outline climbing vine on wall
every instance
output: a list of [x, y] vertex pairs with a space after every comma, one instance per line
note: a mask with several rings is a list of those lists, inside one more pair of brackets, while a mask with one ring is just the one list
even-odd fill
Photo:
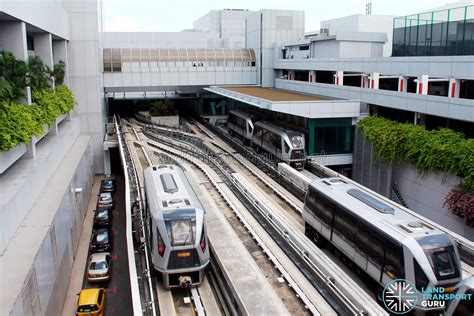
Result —
[[[387, 119], [375, 116], [369, 116], [359, 122], [358, 127], [363, 129], [366, 136], [373, 144], [376, 154], [381, 156], [388, 164], [397, 160], [410, 162], [415, 165], [420, 173], [425, 174], [431, 171], [439, 171], [449, 174], [456, 174], [465, 179], [458, 188], [461, 192], [468, 193], [472, 196], [474, 189], [474, 139], [466, 139], [463, 134], [446, 128], [429, 131], [422, 126], [405, 123], [401, 124]], [[464, 216], [470, 214], [468, 208], [464, 211], [459, 210], [461, 203], [446, 203], [454, 213]], [[450, 193], [453, 194], [454, 187]], [[458, 208], [453, 208], [456, 204]]]

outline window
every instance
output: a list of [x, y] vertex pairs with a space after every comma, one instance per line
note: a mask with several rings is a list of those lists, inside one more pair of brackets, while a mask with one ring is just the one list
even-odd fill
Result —
[[77, 308], [77, 312], [79, 313], [90, 312], [98, 311], [98, 306], [95, 304], [91, 304], [89, 305], [82, 305]]
[[404, 278], [404, 269], [403, 248], [399, 245], [398, 245], [391, 241], [387, 240], [386, 247], [386, 257], [384, 269], [385, 273], [392, 279]]
[[384, 238], [377, 232], [372, 229], [370, 231], [370, 246], [368, 254], [369, 259], [370, 259], [373, 264], [381, 269], [382, 267], [384, 255], [384, 251], [385, 245]]
[[103, 300], [104, 296], [104, 291], [102, 290], [99, 291], [98, 299], [98, 303], [102, 305]]
[[437, 278], [441, 280], [451, 278], [457, 276], [456, 271], [456, 265], [452, 255], [452, 251], [445, 250], [443, 251], [437, 251], [432, 254], [432, 259], [434, 268]]
[[421, 291], [424, 288], [428, 285], [429, 279], [421, 268], [417, 261], [414, 258], [413, 260], [415, 276], [415, 285], [417, 289]]
[[355, 219], [342, 208], [336, 208], [334, 223], [334, 230], [344, 237], [348, 243], [352, 244], [353, 242], [356, 225]]
[[183, 246], [190, 245], [194, 244], [195, 240], [195, 232], [196, 218], [195, 211], [191, 209], [192, 210], [181, 210], [178, 212], [174, 211], [165, 213], [163, 215], [168, 236], [172, 246]]
[[370, 233], [370, 228], [365, 224], [361, 222], [359, 222], [355, 236], [356, 240], [356, 245], [360, 252], [365, 253], [363, 254], [368, 255], [370, 250], [370, 236], [369, 231]]
[[121, 72], [122, 67], [121, 54], [121, 50], [119, 49], [112, 49], [112, 71], [115, 72]]
[[305, 205], [310, 213], [319, 218], [326, 227], [328, 228], [332, 226], [332, 220], [334, 205], [329, 201], [321, 194], [313, 188], [309, 187], [309, 192], [306, 198]]

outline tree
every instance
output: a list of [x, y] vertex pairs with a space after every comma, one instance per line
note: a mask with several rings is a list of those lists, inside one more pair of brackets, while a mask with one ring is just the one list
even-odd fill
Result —
[[174, 114], [168, 103], [164, 101], [160, 100], [152, 103], [149, 111], [151, 116], [165, 116], [172, 115]]
[[11, 89], [11, 101], [15, 101], [19, 99], [24, 96], [25, 88], [27, 85], [27, 80], [28, 66], [25, 62], [21, 60], [17, 60], [12, 53], [4, 51], [0, 51], [0, 77], [7, 82]]
[[52, 80], [51, 75], [51, 71], [49, 67], [43, 63], [43, 62], [38, 56], [34, 56], [29, 58], [28, 67], [28, 75], [29, 85], [33, 91], [44, 90], [51, 87]]
[[59, 63], [54, 65], [53, 72], [52, 70], [51, 76], [55, 78], [55, 83], [60, 85], [64, 83], [65, 73], [65, 65], [64, 61], [60, 60]]

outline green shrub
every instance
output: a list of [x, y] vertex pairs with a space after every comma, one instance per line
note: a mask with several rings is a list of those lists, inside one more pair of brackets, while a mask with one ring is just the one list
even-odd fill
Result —
[[55, 90], [49, 89], [33, 92], [35, 102], [31, 106], [16, 104], [12, 102], [0, 102], [0, 151], [5, 151], [22, 143], [27, 144], [32, 136], [39, 136], [43, 134], [43, 127], [46, 123], [51, 126], [59, 115], [66, 114], [73, 108], [76, 103], [74, 96], [67, 86], [58, 85]]
[[449, 174], [454, 173], [464, 177], [463, 187], [470, 191], [474, 190], [474, 139], [466, 139], [463, 134], [444, 128], [437, 130], [427, 131], [423, 126], [410, 124], [406, 123], [402, 124], [383, 118], [375, 116], [370, 116], [365, 118], [358, 123], [358, 127], [363, 129], [366, 136], [372, 143], [375, 149], [377, 155], [382, 157], [388, 164], [396, 160], [407, 161], [415, 164], [420, 173], [425, 174], [431, 171], [439, 171]]

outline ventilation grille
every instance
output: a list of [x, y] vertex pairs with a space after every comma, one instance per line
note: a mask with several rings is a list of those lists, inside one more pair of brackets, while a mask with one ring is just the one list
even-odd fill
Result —
[[350, 189], [346, 192], [350, 195], [362, 202], [373, 208], [381, 213], [388, 214], [394, 214], [394, 209], [388, 205], [376, 199], [368, 194], [357, 189]]

